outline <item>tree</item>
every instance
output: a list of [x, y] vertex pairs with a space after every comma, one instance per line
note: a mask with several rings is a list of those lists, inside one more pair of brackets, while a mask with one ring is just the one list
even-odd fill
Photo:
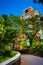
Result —
[[6, 32], [4, 22], [4, 18], [2, 17], [0, 17], [0, 49], [4, 46], [2, 42], [2, 41], [4, 38], [4, 36]]
[[9, 17], [8, 16], [4, 14], [5, 15], [0, 16], [0, 49], [3, 49], [4, 50], [6, 46], [12, 43], [14, 44], [15, 43], [15, 39], [17, 36], [16, 37], [17, 29], [13, 28]]
[[[36, 17], [32, 17], [34, 18], [29, 18], [29, 22], [30, 21], [28, 25], [29, 25], [30, 31], [31, 32], [26, 33], [28, 39], [30, 39], [30, 43], [32, 46], [32, 42], [33, 40], [36, 36], [36, 35], [40, 29], [39, 28], [38, 26], [40, 25], [38, 23], [40, 22], [36, 22]], [[30, 26], [31, 24], [32, 26], [33, 27]]]
[[9, 16], [5, 14], [2, 14], [2, 16], [4, 19], [4, 23], [6, 27], [9, 26], [11, 26], [11, 22]]
[[43, 4], [43, 0], [33, 0], [34, 3], [38, 3], [36, 2]]
[[23, 30], [21, 31], [25, 32], [26, 26], [26, 21], [24, 20], [20, 20], [22, 19], [18, 16], [11, 15], [10, 17], [12, 20], [12, 25], [14, 25], [14, 27], [20, 31]]

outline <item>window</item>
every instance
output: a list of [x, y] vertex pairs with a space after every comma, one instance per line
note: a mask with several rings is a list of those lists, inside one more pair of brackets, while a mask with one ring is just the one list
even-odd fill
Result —
[[28, 11], [28, 10], [29, 9], [25, 10], [25, 13], [29, 12]]
[[29, 14], [27, 13], [25, 15], [27, 20], [28, 17], [29, 19]]

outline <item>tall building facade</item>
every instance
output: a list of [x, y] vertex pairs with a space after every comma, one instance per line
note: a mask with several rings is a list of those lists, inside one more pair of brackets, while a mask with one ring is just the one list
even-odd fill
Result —
[[25, 19], [34, 17], [35, 15], [39, 15], [41, 17], [42, 16], [40, 12], [37, 10], [35, 10], [31, 7], [24, 9], [22, 13], [22, 17], [21, 18], [25, 20]]
[[[40, 19], [43, 18], [39, 10], [35, 10], [31, 7], [30, 7], [28, 8], [27, 8], [23, 10], [21, 19], [25, 20], [29, 18], [30, 18], [30, 19], [34, 17], [35, 19], [36, 17], [36, 23], [35, 21], [31, 21], [27, 26], [26, 32], [29, 33], [30, 32], [35, 33], [37, 28], [39, 29], [39, 30], [36, 36], [40, 36], [41, 39], [43, 39], [43, 20]], [[36, 24], [37, 22], [38, 26]]]
[[34, 9], [33, 11], [32, 7], [28, 8], [27, 8], [23, 10], [22, 15], [22, 19], [31, 18], [34, 16]]

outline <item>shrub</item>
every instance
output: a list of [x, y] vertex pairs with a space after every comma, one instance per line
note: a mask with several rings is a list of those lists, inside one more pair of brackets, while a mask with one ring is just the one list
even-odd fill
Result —
[[39, 44], [38, 45], [34, 43], [32, 46], [32, 47], [29, 48], [29, 53], [37, 55], [43, 57], [43, 45]]
[[4, 56], [10, 57], [10, 55], [11, 51], [7, 50], [6, 50], [3, 55]]
[[7, 50], [2, 53], [4, 54], [0, 54], [0, 62], [2, 62], [14, 56], [19, 52], [15, 51], [11, 51]]

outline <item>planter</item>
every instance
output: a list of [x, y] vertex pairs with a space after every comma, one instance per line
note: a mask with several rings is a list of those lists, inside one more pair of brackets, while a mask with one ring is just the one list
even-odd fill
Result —
[[0, 64], [1, 65], [20, 65], [21, 59], [21, 55], [18, 51], [18, 54], [17, 54], [13, 57], [1, 63]]

